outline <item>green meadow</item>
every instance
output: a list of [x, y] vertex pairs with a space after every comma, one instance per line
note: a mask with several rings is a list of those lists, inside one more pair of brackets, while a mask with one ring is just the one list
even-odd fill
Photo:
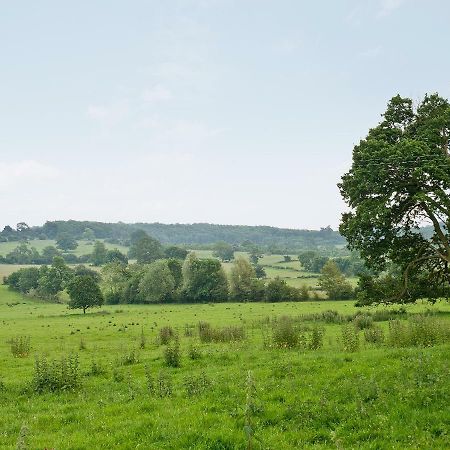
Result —
[[[26, 298], [0, 285], [0, 448], [61, 449], [224, 449], [365, 448], [369, 449], [450, 448], [449, 332], [450, 304], [444, 301], [399, 307], [354, 308], [352, 301], [324, 301], [293, 303], [233, 303], [182, 305], [117, 305], [89, 311], [86, 315], [68, 309], [65, 304], [54, 304]], [[48, 365], [77, 360], [76, 367], [67, 376], [77, 380], [53, 390], [39, 390], [37, 386], [36, 360], [42, 362], [44, 357]], [[166, 326], [179, 338], [178, 368], [167, 365], [167, 355], [178, 351], [174, 339], [165, 345], [161, 331]], [[215, 333], [210, 341], [202, 334], [199, 322], [208, 322]], [[13, 356], [13, 348], [20, 338], [28, 345], [23, 354]], [[366, 339], [367, 330], [377, 330], [384, 338], [371, 342]], [[227, 329], [240, 331], [230, 338]]]

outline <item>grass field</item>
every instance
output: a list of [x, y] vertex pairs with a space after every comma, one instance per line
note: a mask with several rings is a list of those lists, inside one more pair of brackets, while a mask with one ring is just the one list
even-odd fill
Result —
[[[450, 448], [449, 342], [429, 346], [407, 346], [400, 348], [364, 343], [363, 331], [359, 332], [359, 349], [353, 352], [343, 351], [342, 324], [317, 320], [312, 322], [298, 316], [332, 309], [342, 314], [352, 315], [356, 310], [352, 302], [317, 302], [266, 304], [134, 305], [107, 306], [84, 315], [67, 309], [64, 304], [51, 304], [24, 298], [0, 285], [0, 449], [15, 449], [17, 440], [26, 442], [30, 449], [54, 448], [59, 449], [244, 449], [251, 443], [254, 449], [339, 448], [396, 449], [415, 448]], [[35, 356], [47, 355], [49, 361], [77, 353], [79, 360], [80, 386], [74, 390], [38, 393], [32, 389]], [[291, 316], [307, 336], [315, 325], [324, 329], [323, 347], [312, 351], [301, 345], [291, 349], [272, 346], [276, 320], [284, 315]], [[218, 343], [201, 343], [196, 325], [200, 321], [208, 321], [214, 327], [235, 326], [244, 329], [245, 339]], [[164, 346], [158, 342], [159, 328], [171, 325], [180, 335], [181, 368], [164, 367]], [[421, 304], [405, 307], [412, 318], [400, 320], [408, 324], [419, 312], [434, 312], [433, 320], [443, 321], [447, 330], [450, 322], [450, 305], [444, 301], [433, 305]], [[9, 342], [16, 336], [30, 336], [31, 350], [26, 358], [13, 357]], [[146, 369], [156, 382], [156, 391], [149, 390]], [[197, 348], [198, 358], [190, 359], [191, 348]], [[383, 320], [380, 325], [387, 334], [388, 322]], [[93, 362], [105, 370], [93, 372]], [[140, 348], [142, 332], [146, 341], [145, 348]], [[169, 379], [171, 384], [172, 395], [167, 395]], [[370, 308], [371, 313], [381, 308]]]

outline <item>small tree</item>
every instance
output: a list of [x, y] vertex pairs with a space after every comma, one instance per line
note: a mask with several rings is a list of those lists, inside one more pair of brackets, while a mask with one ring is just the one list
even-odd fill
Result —
[[96, 241], [94, 245], [94, 247], [90, 257], [91, 262], [96, 266], [100, 266], [106, 262], [107, 250], [105, 244], [101, 241]]
[[58, 237], [56, 244], [57, 248], [64, 251], [74, 250], [77, 248], [78, 244], [76, 240], [70, 236], [65, 234], [64, 234]]
[[263, 296], [264, 289], [263, 282], [257, 280], [254, 268], [252, 266], [247, 259], [240, 256], [234, 262], [230, 274], [230, 294], [232, 299], [242, 301], [255, 301], [259, 299], [258, 297]]
[[223, 261], [231, 261], [234, 257], [234, 251], [233, 247], [229, 244], [225, 242], [217, 242], [219, 243], [215, 244], [214, 249], [213, 256], [220, 258]]
[[319, 285], [326, 293], [329, 299], [348, 299], [352, 297], [353, 293], [353, 289], [349, 282], [345, 278], [334, 261], [329, 259], [322, 269], [319, 279]]
[[146, 235], [141, 238], [132, 244], [129, 251], [129, 258], [135, 258], [139, 264], [147, 264], [155, 261], [163, 257], [163, 250], [160, 242], [157, 240], [147, 235]]
[[74, 309], [83, 309], [84, 314], [89, 307], [101, 306], [103, 303], [103, 297], [99, 285], [94, 278], [88, 275], [83, 275], [79, 276], [75, 276], [68, 284], [67, 289], [70, 297], [69, 308]]
[[173, 296], [176, 284], [174, 278], [166, 260], [158, 260], [149, 265], [144, 275], [139, 284], [139, 290], [142, 300], [147, 302], [156, 303], [170, 300]]

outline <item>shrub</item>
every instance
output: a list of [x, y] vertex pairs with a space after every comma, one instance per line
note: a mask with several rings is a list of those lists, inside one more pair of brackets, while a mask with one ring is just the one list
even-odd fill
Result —
[[175, 332], [172, 327], [168, 326], [163, 326], [159, 331], [159, 340], [162, 345], [167, 345], [175, 336]]
[[100, 362], [95, 359], [92, 359], [90, 369], [88, 373], [89, 376], [97, 376], [102, 375], [106, 373], [106, 369], [104, 367]]
[[288, 317], [282, 317], [274, 324], [273, 329], [272, 337], [274, 346], [280, 348], [290, 348], [294, 347], [298, 344], [299, 340], [299, 332], [294, 327], [292, 319]]
[[41, 393], [47, 391], [57, 391], [70, 390], [78, 388], [80, 384], [79, 367], [78, 355], [70, 355], [67, 357], [62, 357], [59, 361], [55, 360], [49, 363], [46, 357], [36, 358], [34, 375], [32, 382], [32, 387], [35, 392]]
[[203, 343], [216, 342], [227, 342], [240, 341], [245, 339], [245, 331], [243, 327], [232, 326], [220, 328], [213, 328], [209, 323], [205, 322], [199, 322], [198, 327], [200, 341]]
[[346, 324], [341, 327], [341, 331], [342, 341], [344, 351], [351, 352], [356, 352], [359, 348], [359, 336], [358, 331], [353, 324]]
[[379, 345], [383, 343], [385, 338], [383, 330], [380, 326], [375, 325], [370, 328], [366, 328], [364, 331], [364, 336], [365, 342]]
[[199, 395], [206, 391], [211, 385], [211, 381], [203, 371], [199, 376], [190, 375], [186, 376], [183, 381], [184, 388], [187, 396], [190, 397]]
[[172, 344], [170, 344], [165, 348], [164, 353], [164, 358], [166, 366], [171, 367], [180, 367], [181, 365], [181, 354], [179, 340], [175, 339]]
[[197, 360], [201, 358], [202, 356], [200, 349], [195, 345], [190, 345], [188, 351], [188, 355], [191, 360]]
[[429, 347], [448, 340], [450, 333], [445, 324], [432, 316], [419, 315], [410, 319], [410, 321], [403, 323], [398, 320], [389, 321], [388, 345], [395, 347], [420, 346]]
[[28, 356], [30, 351], [30, 337], [28, 336], [20, 336], [13, 338], [9, 341], [11, 346], [11, 352], [14, 357], [18, 357], [22, 358]]
[[156, 380], [155, 387], [155, 394], [160, 398], [172, 396], [173, 390], [173, 385], [171, 376], [165, 371], [160, 371]]
[[139, 361], [139, 356], [138, 352], [134, 349], [130, 349], [130, 350], [122, 355], [118, 360], [118, 364], [125, 366], [137, 364]]
[[324, 329], [316, 326], [317, 327], [312, 328], [311, 339], [308, 345], [310, 349], [315, 350], [322, 348], [323, 346]]
[[373, 323], [373, 320], [371, 316], [367, 314], [357, 314], [352, 321], [354, 325], [357, 330], [361, 330], [366, 329], [372, 327]]

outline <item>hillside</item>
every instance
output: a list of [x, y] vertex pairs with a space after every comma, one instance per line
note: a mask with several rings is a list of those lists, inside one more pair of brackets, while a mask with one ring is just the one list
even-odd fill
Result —
[[9, 241], [28, 239], [53, 239], [62, 234], [67, 234], [77, 239], [81, 239], [86, 230], [91, 230], [95, 238], [115, 240], [119, 243], [126, 243], [132, 232], [141, 229], [165, 244], [207, 245], [222, 241], [232, 244], [252, 243], [267, 248], [272, 247], [290, 251], [314, 247], [327, 247], [346, 244], [344, 238], [337, 232], [328, 227], [317, 230], [306, 230], [279, 228], [266, 226], [221, 225], [204, 223], [184, 224], [138, 223], [133, 224], [117, 223], [107, 223], [87, 221], [47, 221], [43, 226], [29, 227], [24, 224], [15, 230], [7, 226], [0, 234], [0, 240]]

